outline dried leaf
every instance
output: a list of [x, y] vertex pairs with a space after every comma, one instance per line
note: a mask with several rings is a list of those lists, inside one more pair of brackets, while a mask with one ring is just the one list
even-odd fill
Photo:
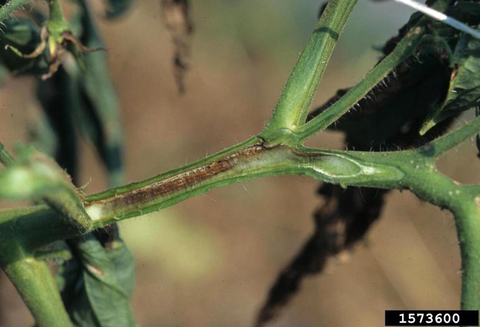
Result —
[[304, 278], [308, 276], [320, 273], [324, 268], [329, 258], [347, 250], [365, 235], [372, 223], [379, 218], [384, 202], [383, 198], [387, 191], [374, 189], [361, 188], [349, 188], [344, 190], [329, 184], [324, 184], [319, 190], [320, 194], [324, 195], [326, 200], [324, 205], [316, 211], [314, 218], [315, 222], [315, 231], [292, 262], [283, 270], [270, 290], [268, 298], [258, 316], [256, 326], [262, 326], [267, 322], [277, 317], [293, 296], [297, 293]]
[[185, 88], [184, 77], [186, 72], [189, 68], [190, 51], [191, 43], [191, 38], [193, 31], [193, 23], [190, 14], [190, 5], [188, 0], [161, 0], [161, 5], [164, 22], [171, 35], [175, 49], [174, 59], [173, 59], [176, 83], [180, 94], [184, 94]]

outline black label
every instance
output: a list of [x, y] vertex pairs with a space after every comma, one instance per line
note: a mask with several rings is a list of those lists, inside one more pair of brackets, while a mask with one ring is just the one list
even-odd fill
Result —
[[411, 311], [385, 310], [385, 326], [460, 326], [458, 325], [467, 326], [479, 326], [479, 310], [449, 311]]

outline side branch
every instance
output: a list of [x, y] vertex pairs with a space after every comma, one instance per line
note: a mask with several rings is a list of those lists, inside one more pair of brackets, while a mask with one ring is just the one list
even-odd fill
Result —
[[368, 73], [364, 79], [352, 88], [341, 98], [326, 110], [305, 124], [298, 128], [295, 133], [297, 138], [302, 141], [310, 137], [316, 133], [325, 129], [346, 113], [377, 85], [402, 62], [414, 53], [425, 32], [425, 27], [418, 26], [411, 29], [409, 33], [398, 43], [393, 51], [387, 56], [374, 68]]
[[414, 150], [410, 150], [422, 155], [434, 158], [438, 158], [444, 154], [451, 149], [455, 147], [480, 132], [480, 117], [477, 117], [469, 123], [454, 131], [442, 136], [426, 145], [418, 148]]
[[[270, 120], [261, 135], [268, 142], [277, 144], [280, 143], [289, 143], [291, 131], [304, 123], [306, 119], [310, 106], [317, 89], [319, 83], [323, 76], [332, 54], [338, 39], [342, 33], [350, 15], [353, 10], [357, 0], [331, 0], [326, 7], [314, 31], [293, 70], [284, 88]], [[285, 137], [281, 136], [285, 133]]]

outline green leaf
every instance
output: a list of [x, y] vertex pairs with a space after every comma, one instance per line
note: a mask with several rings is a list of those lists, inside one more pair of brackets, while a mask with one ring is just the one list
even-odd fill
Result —
[[91, 233], [85, 237], [69, 241], [78, 260], [72, 260], [62, 267], [60, 273], [57, 277], [57, 283], [62, 293], [65, 305], [75, 326], [82, 327], [127, 327], [136, 326], [130, 304], [130, 300], [133, 289], [135, 275], [133, 257], [117, 233], [113, 241], [103, 245]]
[[480, 105], [480, 40], [464, 34], [457, 43], [453, 56], [453, 64], [455, 68], [452, 73], [447, 95], [443, 103], [436, 106], [425, 122], [421, 130], [421, 134], [423, 134], [438, 123], [448, 118], [458, 114], [466, 110], [472, 109]]

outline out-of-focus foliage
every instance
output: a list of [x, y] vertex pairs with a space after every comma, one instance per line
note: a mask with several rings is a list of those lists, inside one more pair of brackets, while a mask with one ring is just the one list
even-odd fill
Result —
[[[109, 74], [105, 50], [85, 54], [83, 49], [105, 48], [88, 6], [85, 1], [79, 0], [66, 35], [74, 43], [72, 47], [66, 43], [58, 46], [67, 48], [70, 53], [62, 53], [61, 66], [51, 77], [45, 80], [37, 79], [37, 98], [44, 112], [29, 133], [33, 144], [52, 156], [67, 173], [42, 156], [45, 160], [29, 160], [20, 158], [12, 167], [3, 170], [0, 179], [16, 178], [16, 183], [1, 183], [9, 188], [1, 195], [47, 203], [62, 215], [72, 219], [78, 219], [87, 226], [90, 221], [83, 207], [81, 192], [77, 191], [70, 178], [75, 182], [78, 177], [78, 134], [91, 141], [99, 154], [108, 174], [110, 187], [121, 184], [123, 176], [123, 140], [118, 99]], [[67, 310], [75, 326], [135, 326], [130, 304], [134, 278], [134, 264], [132, 256], [120, 237], [116, 225], [95, 232], [78, 239], [57, 242], [36, 253], [40, 259], [67, 258], [64, 264], [57, 264], [57, 280]], [[7, 19], [2, 28], [4, 32], [0, 41], [0, 78], [3, 82], [9, 75], [27, 74], [39, 76], [49, 71], [50, 57], [46, 48], [38, 55], [28, 59], [22, 54], [29, 54], [41, 45], [41, 28], [29, 18]], [[106, 15], [109, 19], [119, 17], [131, 7], [134, 1], [112, 0], [107, 3]], [[18, 177], [23, 178], [23, 183], [18, 183]], [[37, 19], [43, 20], [39, 13]]]
[[106, 9], [105, 10], [106, 17], [110, 19], [115, 19], [120, 17], [124, 15], [132, 6], [135, 2], [134, 0], [110, 0], [105, 2]]
[[47, 68], [46, 56], [42, 55], [32, 59], [22, 58], [12, 51], [6, 48], [6, 46], [13, 46], [18, 49], [23, 53], [28, 53], [32, 52], [40, 41], [40, 29], [32, 20], [24, 18], [13, 18], [3, 21], [4, 26], [2, 26], [3, 33], [0, 39], [0, 81], [2, 84], [10, 74], [31, 74], [36, 75], [44, 72]]
[[0, 198], [20, 200], [31, 200], [35, 202], [45, 202], [60, 215], [79, 228], [88, 228], [91, 222], [85, 210], [81, 197], [72, 183], [69, 176], [58, 166], [56, 162], [45, 155], [31, 148], [27, 148], [22, 151], [20, 156], [16, 163], [5, 169], [0, 172]]

